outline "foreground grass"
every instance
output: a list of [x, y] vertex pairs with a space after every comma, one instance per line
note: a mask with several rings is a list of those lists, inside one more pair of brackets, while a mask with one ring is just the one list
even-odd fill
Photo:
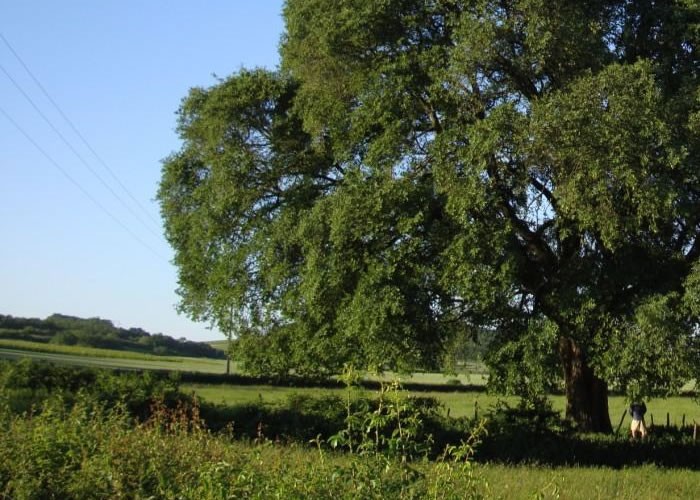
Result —
[[196, 409], [155, 407], [150, 419], [142, 423], [135, 422], [120, 408], [109, 410], [94, 400], [82, 398], [70, 409], [58, 397], [45, 402], [40, 412], [31, 418], [15, 416], [0, 407], [0, 447], [3, 451], [3, 460], [0, 464], [0, 498], [191, 498], [196, 499], [249, 498], [466, 498], [479, 495], [479, 486], [470, 463], [451, 459], [433, 464], [426, 463], [413, 466], [375, 454], [368, 456], [337, 454], [321, 448], [310, 449], [296, 445], [278, 446], [268, 441], [250, 442], [233, 441], [225, 434], [212, 434], [202, 427]]
[[[265, 386], [247, 387], [248, 406], [226, 408], [198, 405], [176, 390], [176, 379], [163, 374], [91, 370], [24, 361], [17, 363], [0, 362], [0, 498], [520, 498], [693, 498], [700, 489], [700, 447], [687, 437], [660, 434], [644, 443], [633, 443], [623, 436], [586, 436], [558, 432], [535, 422], [537, 415], [500, 412], [489, 415], [486, 429], [466, 419], [433, 419], [426, 407], [411, 403], [404, 391], [383, 392], [383, 406], [358, 404], [352, 406], [352, 420], [345, 420], [345, 400], [339, 392], [318, 389], [278, 391], [277, 402], [263, 399]], [[481, 442], [468, 441], [476, 428]], [[407, 434], [396, 436], [398, 420]], [[352, 445], [341, 434], [349, 428]], [[332, 449], [339, 436], [341, 453]], [[377, 431], [384, 437], [375, 446]]]
[[374, 454], [364, 455], [334, 453], [324, 447], [273, 444], [267, 440], [236, 442], [224, 434], [212, 434], [201, 426], [196, 410], [156, 408], [148, 422], [136, 423], [120, 408], [109, 410], [91, 400], [80, 400], [68, 410], [58, 398], [45, 403], [40, 413], [30, 418], [12, 415], [0, 406], [0, 448], [4, 451], [0, 465], [0, 498], [190, 498], [195, 499], [244, 498], [308, 498], [333, 499], [394, 498], [398, 499], [429, 498], [453, 499], [470, 498], [631, 498], [695, 498], [700, 488], [700, 473], [682, 469], [669, 470], [651, 466], [622, 469], [514, 467], [476, 464], [469, 461], [469, 453], [447, 455], [437, 461], [405, 463]]
[[697, 498], [700, 488], [700, 472], [681, 469], [665, 469], [654, 466], [644, 466], [620, 469], [572, 467], [562, 468], [528, 467], [523, 466], [513, 467], [488, 465], [479, 468], [481, 476], [487, 484], [487, 496], [495, 498], [516, 499], [548, 498], [589, 500], [594, 499], [687, 499]]

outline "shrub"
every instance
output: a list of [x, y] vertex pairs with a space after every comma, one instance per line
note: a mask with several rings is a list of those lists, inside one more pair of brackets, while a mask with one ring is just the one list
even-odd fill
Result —
[[152, 372], [119, 372], [110, 370], [65, 366], [23, 359], [19, 361], [0, 361], [0, 391], [4, 396], [8, 406], [15, 414], [34, 410], [39, 411], [43, 403], [53, 394], [60, 394], [65, 404], [69, 407], [79, 393], [87, 393], [108, 406], [123, 405], [131, 414], [146, 418], [151, 404], [155, 399], [160, 399], [173, 406], [178, 402], [190, 399], [179, 392], [177, 379]]
[[485, 487], [476, 468], [470, 463], [474, 441], [447, 449], [435, 465], [427, 463], [410, 464], [379, 454], [336, 455], [320, 447], [316, 451], [295, 446], [278, 446], [264, 439], [256, 444], [232, 441], [224, 434], [211, 434], [203, 425], [196, 406], [186, 405], [170, 408], [162, 404], [155, 404], [148, 421], [136, 422], [123, 406], [107, 407], [91, 395], [81, 394], [69, 410], [59, 396], [48, 398], [38, 415], [31, 418], [13, 416], [7, 408], [0, 406], [0, 447], [4, 454], [0, 467], [0, 498], [193, 498], [199, 499], [230, 498], [467, 498], [481, 494]]

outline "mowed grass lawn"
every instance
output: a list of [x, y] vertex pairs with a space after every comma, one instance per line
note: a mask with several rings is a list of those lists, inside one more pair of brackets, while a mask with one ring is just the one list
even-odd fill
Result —
[[[295, 388], [259, 385], [255, 386], [238, 386], [218, 384], [183, 384], [181, 388], [184, 392], [193, 393], [202, 400], [213, 403], [231, 405], [261, 402], [272, 405], [284, 402], [290, 395], [297, 394], [313, 396], [332, 394], [342, 397], [346, 394], [344, 389], [309, 388]], [[462, 392], [422, 391], [411, 393], [417, 396], [434, 397], [444, 405], [445, 411], [449, 411], [449, 415], [455, 417], [482, 415], [501, 401], [513, 405], [519, 402], [517, 398], [494, 395], [479, 391]], [[671, 424], [681, 424], [683, 414], [687, 425], [695, 421], [700, 425], [700, 405], [690, 397], [672, 397], [665, 399], [656, 399], [648, 402], [648, 424], [653, 414], [654, 423], [658, 425], [666, 423], [666, 414], [669, 414]], [[623, 396], [610, 396], [609, 401], [609, 410], [613, 427], [617, 427], [622, 414], [628, 406]], [[554, 409], [563, 413], [565, 409], [565, 399], [563, 395], [555, 395], [550, 397]], [[629, 424], [629, 417], [626, 415], [623, 426]], [[367, 395], [373, 391], [367, 390]]]
[[[346, 390], [341, 388], [315, 388], [267, 386], [261, 385], [240, 386], [217, 384], [188, 384], [181, 385], [181, 390], [186, 393], [193, 393], [199, 398], [205, 401], [218, 404], [235, 405], [261, 402], [267, 404], [273, 405], [284, 402], [291, 396], [297, 394], [311, 396], [333, 395], [343, 398], [346, 394]], [[495, 405], [499, 401], [517, 402], [517, 398], [505, 398], [481, 392], [454, 392], [423, 391], [411, 393], [418, 396], [434, 397], [445, 406], [445, 411], [449, 410], [451, 416], [459, 417], [464, 416], [474, 416], [475, 407], [480, 414], [486, 409]], [[362, 390], [370, 397], [374, 391], [370, 390]]]

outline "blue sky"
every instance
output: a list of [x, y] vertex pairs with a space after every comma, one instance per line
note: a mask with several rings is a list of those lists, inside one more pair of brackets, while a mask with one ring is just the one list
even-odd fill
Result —
[[[5, 0], [0, 5], [0, 32], [53, 100], [87, 142], [87, 146], [62, 117], [2, 39], [0, 43], [0, 161], [0, 314], [43, 318], [55, 312], [79, 316], [109, 318], [122, 327], [136, 327], [194, 340], [223, 338], [205, 325], [193, 323], [176, 312], [176, 269], [171, 263], [173, 253], [164, 238], [155, 195], [160, 176], [161, 160], [180, 146], [175, 130], [175, 112], [190, 87], [215, 84], [213, 75], [226, 76], [243, 68], [278, 66], [278, 43], [283, 30], [282, 0], [210, 0], [203, 2], [176, 0], [69, 1]], [[25, 93], [65, 140], [60, 137], [21, 92]]]

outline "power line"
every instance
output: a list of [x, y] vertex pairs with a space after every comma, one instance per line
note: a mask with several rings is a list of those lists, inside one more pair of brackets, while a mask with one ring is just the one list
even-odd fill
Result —
[[152, 233], [157, 238], [161, 238], [158, 234], [154, 232], [152, 228], [141, 218], [103, 178], [97, 171], [90, 166], [84, 158], [48, 118], [41, 110], [32, 99], [9, 73], [0, 63], [0, 69], [16, 88], [32, 106], [35, 110], [54, 132], [82, 163], [121, 204], [125, 208], [135, 216], [148, 231]]
[[0, 111], [11, 124], [58, 170], [93, 203], [103, 212], [126, 231], [130, 236], [160, 259], [166, 261], [168, 260], [140, 238], [126, 225], [95, 198], [76, 180], [34, 140], [0, 105]]
[[114, 172], [96, 151], [59, 106], [29, 68], [2, 33], [0, 33], [0, 38], [15, 57], [43, 94], [54, 107], [64, 120], [86, 147], [120, 187], [151, 221], [158, 227], [160, 227], [159, 223], [122, 182]]

